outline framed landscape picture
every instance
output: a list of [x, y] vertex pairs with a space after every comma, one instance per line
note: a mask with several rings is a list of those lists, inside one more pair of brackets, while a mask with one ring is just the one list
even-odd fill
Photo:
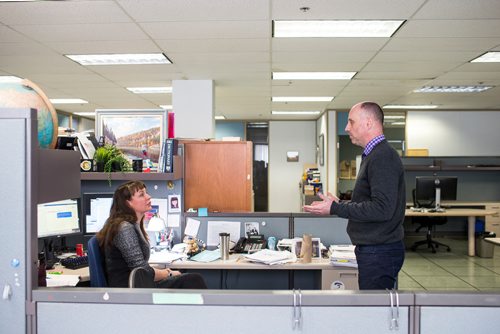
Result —
[[129, 160], [140, 159], [150, 159], [153, 168], [157, 168], [161, 146], [166, 137], [167, 119], [167, 111], [162, 109], [154, 110], [102, 110], [96, 109], [96, 127], [95, 131], [98, 138], [103, 136], [106, 144], [110, 144], [114, 145], [122, 151]]

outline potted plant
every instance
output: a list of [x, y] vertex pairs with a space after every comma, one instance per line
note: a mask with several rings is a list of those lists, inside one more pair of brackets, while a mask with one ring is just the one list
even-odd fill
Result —
[[111, 172], [122, 171], [126, 171], [130, 169], [130, 163], [125, 157], [121, 151], [117, 147], [107, 144], [99, 148], [95, 151], [94, 158], [96, 164], [96, 168], [97, 172], [104, 172], [108, 174], [108, 180], [111, 185]]

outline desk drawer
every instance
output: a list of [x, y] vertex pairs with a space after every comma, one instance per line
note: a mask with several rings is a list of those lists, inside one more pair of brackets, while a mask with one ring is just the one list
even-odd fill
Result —
[[498, 236], [496, 237], [500, 237], [500, 221], [493, 222], [486, 220], [485, 226], [485, 230], [489, 232], [493, 232]]

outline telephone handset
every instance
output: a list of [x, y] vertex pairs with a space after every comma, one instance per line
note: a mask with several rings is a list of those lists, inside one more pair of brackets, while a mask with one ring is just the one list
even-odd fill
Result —
[[265, 248], [266, 246], [266, 240], [264, 236], [262, 235], [249, 235], [247, 239], [247, 237], [241, 237], [233, 249], [235, 253], [245, 253], [251, 251], [260, 250]]

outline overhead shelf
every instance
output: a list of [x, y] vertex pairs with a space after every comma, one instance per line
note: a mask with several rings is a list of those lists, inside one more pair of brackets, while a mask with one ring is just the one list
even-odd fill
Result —
[[94, 180], [98, 181], [105, 180], [130, 180], [153, 181], [165, 181], [182, 179], [183, 171], [182, 156], [174, 156], [174, 173], [162, 173], [152, 172], [148, 173], [142, 172], [113, 172], [109, 173], [103, 172], [81, 172], [81, 180], [91, 181]]

